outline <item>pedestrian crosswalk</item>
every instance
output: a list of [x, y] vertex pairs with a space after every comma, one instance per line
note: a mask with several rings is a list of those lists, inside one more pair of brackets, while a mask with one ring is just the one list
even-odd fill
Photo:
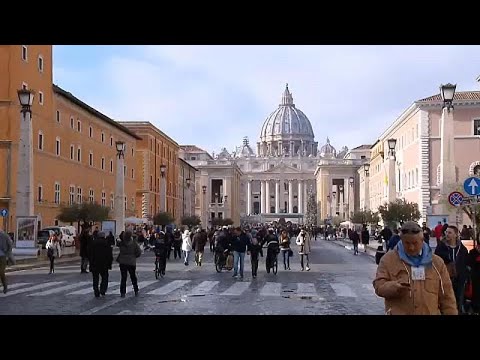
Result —
[[[162, 279], [162, 280], [139, 281], [142, 296], [171, 296], [180, 295], [189, 297], [214, 295], [227, 297], [258, 296], [266, 298], [282, 297], [287, 298], [293, 297], [297, 298], [323, 300], [337, 298], [376, 297], [371, 283], [333, 282], [292, 283], [288, 284], [268, 281], [264, 282], [256, 280], [250, 281], [236, 281], [231, 279], [224, 281], [215, 281], [185, 280], [181, 279], [173, 280]], [[9, 292], [5, 294], [0, 294], [0, 298], [18, 295], [23, 295], [33, 298], [40, 298], [48, 296], [65, 296], [73, 298], [80, 296], [93, 296], [92, 281], [85, 281], [70, 283], [63, 281], [50, 281], [38, 284], [25, 282], [14, 283], [9, 286]], [[108, 284], [108, 294], [119, 293], [120, 282], [113, 281]], [[127, 282], [127, 292], [132, 292], [131, 283]]]

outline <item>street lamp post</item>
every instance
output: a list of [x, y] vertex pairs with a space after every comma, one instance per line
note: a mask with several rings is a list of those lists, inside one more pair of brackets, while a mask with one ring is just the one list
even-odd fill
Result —
[[370, 165], [369, 163], [365, 163], [363, 166], [364, 170], [364, 211], [369, 210], [370, 206], [369, 201], [369, 173]]
[[218, 218], [218, 208], [219, 194], [217, 193], [215, 193], [214, 202], [215, 200], [215, 211], [214, 218], [212, 218], [212, 224], [213, 226], [213, 221]]
[[343, 217], [344, 217], [344, 186], [342, 185], [340, 185], [338, 186], [339, 190], [339, 194], [340, 216]]
[[395, 201], [396, 197], [396, 181], [395, 160], [396, 162], [395, 153], [395, 149], [397, 141], [394, 137], [387, 140], [388, 144], [389, 152], [389, 162], [388, 169], [389, 167], [388, 178], [388, 202]]
[[125, 143], [122, 141], [116, 141], [117, 159], [116, 181], [115, 192], [114, 211], [114, 215], [116, 223], [116, 236], [118, 237], [121, 232], [125, 230], [125, 200], [124, 177], [124, 165]]
[[337, 206], [336, 193], [337, 195], [336, 191], [333, 191], [332, 194], [332, 198], [333, 202], [332, 200], [333, 205], [332, 218], [337, 215]]
[[16, 216], [34, 216], [34, 211], [33, 176], [33, 145], [32, 122], [32, 114], [31, 107], [33, 103], [34, 95], [32, 91], [23, 89], [17, 91], [21, 107], [21, 119], [17, 171], [17, 182], [16, 205]]
[[[447, 186], [456, 183], [456, 179], [454, 145], [454, 126], [453, 103], [456, 87], [456, 85], [448, 84], [439, 86], [443, 102], [442, 111], [440, 137], [441, 135], [440, 183], [440, 194], [445, 199], [448, 191]], [[448, 213], [446, 208], [448, 205], [444, 204], [444, 208], [442, 212], [444, 214]]]
[[160, 196], [161, 196], [160, 202], [161, 208], [161, 212], [166, 212], [167, 207], [166, 190], [166, 170], [167, 168], [165, 164], [160, 165], [161, 183], [161, 192]]
[[203, 203], [202, 210], [202, 222], [205, 229], [209, 228], [208, 227], [208, 220], [206, 206], [207, 206], [206, 201], [206, 194], [207, 186], [203, 184], [202, 189], [203, 198], [202, 205]]
[[227, 205], [228, 195], [224, 195], [223, 208], [224, 206], [224, 218], [229, 218], [229, 214], [227, 212]]
[[331, 216], [331, 199], [330, 195], [327, 195], [327, 218], [330, 218]]
[[191, 180], [192, 179], [188, 178], [184, 181], [186, 181], [187, 191], [187, 205], [188, 213], [187, 211], [188, 216], [192, 216], [191, 205], [191, 192], [190, 190]]
[[[38, 251], [36, 247], [36, 237], [37, 218], [35, 221], [35, 228], [32, 234], [27, 234], [27, 238], [18, 239], [18, 218], [34, 216], [33, 170], [33, 144], [32, 121], [32, 112], [31, 107], [33, 103], [34, 94], [31, 90], [22, 89], [17, 91], [19, 100], [21, 106], [20, 129], [20, 134], [18, 154], [17, 173], [16, 206], [16, 214], [17, 222], [15, 240], [15, 254], [38, 255]], [[17, 250], [22, 247], [22, 252]]]

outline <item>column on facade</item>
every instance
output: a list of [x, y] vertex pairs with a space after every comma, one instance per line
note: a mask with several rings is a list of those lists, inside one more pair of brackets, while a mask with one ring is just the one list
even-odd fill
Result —
[[338, 186], [339, 192], [338, 191], [339, 203], [339, 216], [342, 218], [344, 218], [344, 203], [343, 205], [344, 199], [344, 189], [343, 187], [341, 192], [340, 190], [341, 186]]
[[288, 202], [288, 211], [290, 214], [293, 213], [293, 180], [289, 179], [291, 180], [288, 180], [288, 193], [289, 197]]
[[251, 215], [252, 204], [251, 203], [251, 185], [252, 181], [251, 180], [247, 180], [247, 202], [246, 215]]
[[275, 182], [275, 212], [278, 214], [280, 211], [280, 180], [276, 179]]
[[344, 202], [346, 205], [344, 209], [345, 215], [345, 219], [348, 220], [350, 219], [350, 210], [351, 212], [350, 205], [350, 190], [349, 177], [345, 177], [344, 180]]
[[302, 203], [303, 199], [302, 192], [303, 190], [302, 185], [303, 180], [298, 180], [298, 186], [297, 197], [298, 209], [298, 213], [302, 213], [304, 212], [304, 208]]
[[265, 181], [261, 180], [260, 181], [261, 188], [260, 193], [260, 199], [261, 199], [260, 203], [261, 207], [260, 212], [261, 214], [265, 213]]
[[277, 152], [279, 156], [283, 154], [283, 143], [280, 139], [280, 141], [278, 141], [278, 152]]
[[305, 213], [307, 212], [308, 208], [308, 194], [309, 180], [305, 180], [303, 187], [303, 208]]
[[294, 142], [292, 141], [290, 141], [290, 148], [289, 152], [290, 156], [294, 156]]
[[265, 211], [266, 213], [270, 213], [270, 205], [271, 201], [270, 190], [270, 180], [266, 180], [265, 184], [265, 191], [266, 195], [265, 199]]

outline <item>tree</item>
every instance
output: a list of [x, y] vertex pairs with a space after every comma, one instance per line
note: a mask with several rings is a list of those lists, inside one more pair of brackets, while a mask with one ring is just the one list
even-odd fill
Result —
[[378, 209], [383, 221], [387, 225], [392, 226], [398, 223], [403, 223], [407, 221], [417, 221], [421, 218], [421, 214], [418, 207], [418, 203], [408, 202], [403, 199], [396, 199], [395, 201], [379, 206], [379, 209]]
[[234, 221], [230, 218], [227, 218], [223, 219], [223, 225], [228, 226], [233, 225], [234, 223]]
[[332, 218], [332, 222], [333, 226], [338, 227], [339, 227], [341, 223], [344, 220], [339, 216], [335, 216]]
[[155, 225], [160, 225], [165, 226], [171, 224], [174, 220], [173, 216], [170, 213], [166, 212], [160, 212], [156, 214], [155, 214], [153, 218], [153, 221]]
[[191, 227], [200, 225], [201, 221], [201, 220], [198, 216], [194, 215], [190, 216], [183, 216], [181, 220], [181, 224], [186, 226]]
[[307, 192], [307, 207], [305, 217], [305, 224], [308, 226], [316, 226], [317, 222], [317, 207], [316, 198], [312, 188], [309, 188]]
[[109, 217], [110, 208], [102, 206], [97, 203], [87, 202], [79, 204], [74, 204], [67, 206], [62, 206], [59, 214], [57, 217], [58, 220], [62, 222], [69, 223], [78, 222], [78, 227], [83, 229], [87, 228], [92, 227], [94, 223], [103, 221], [108, 219]]
[[354, 213], [351, 219], [352, 222], [358, 224], [377, 224], [379, 221], [379, 217], [378, 213], [373, 213], [371, 210], [361, 211], [362, 210], [354, 212]]
[[233, 225], [233, 220], [229, 218], [221, 219], [223, 218], [213, 218], [212, 221], [212, 226], [226, 226]]

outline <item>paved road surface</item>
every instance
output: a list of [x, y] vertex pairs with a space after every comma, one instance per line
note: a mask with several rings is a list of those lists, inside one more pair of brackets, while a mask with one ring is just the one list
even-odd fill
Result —
[[312, 241], [311, 271], [300, 271], [299, 256], [296, 249], [290, 265], [291, 271], [283, 270], [282, 259], [279, 255], [279, 274], [266, 274], [263, 257], [260, 261], [257, 279], [251, 279], [250, 262], [247, 255], [245, 277], [243, 281], [232, 278], [232, 272], [215, 273], [211, 251], [206, 249], [204, 262], [200, 268], [192, 263], [187, 267], [178, 259], [168, 261], [166, 277], [156, 281], [153, 271], [153, 254], [147, 251], [139, 260], [137, 267], [140, 290], [139, 297], [134, 297], [130, 282], [127, 282], [127, 297], [121, 298], [119, 294], [120, 273], [117, 265], [110, 273], [108, 296], [98, 299], [93, 296], [90, 274], [80, 274], [78, 263], [72, 263], [56, 267], [56, 274], [48, 275], [48, 267], [31, 270], [20, 271], [7, 274], [10, 285], [7, 295], [0, 294], [0, 314], [109, 314], [114, 315], [155, 314], [360, 314], [383, 314], [383, 301], [374, 294], [372, 283], [376, 268], [373, 258], [365, 256], [354, 256], [348, 249], [322, 240]]

